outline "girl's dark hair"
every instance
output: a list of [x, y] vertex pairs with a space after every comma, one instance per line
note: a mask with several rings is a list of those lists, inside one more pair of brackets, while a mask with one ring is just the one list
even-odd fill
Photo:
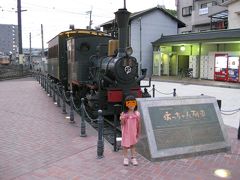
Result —
[[[124, 101], [123, 107], [123, 111], [126, 113], [128, 111], [128, 107], [126, 105], [126, 101], [135, 100], [137, 99], [132, 95], [128, 95], [128, 97], [127, 95]], [[137, 109], [137, 104], [134, 109], [135, 112]]]

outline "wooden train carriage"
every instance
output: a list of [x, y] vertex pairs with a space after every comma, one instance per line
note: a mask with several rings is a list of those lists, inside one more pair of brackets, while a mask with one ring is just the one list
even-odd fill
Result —
[[[54, 78], [59, 81], [66, 87], [68, 86], [68, 69], [67, 48], [67, 40], [70, 38], [78, 38], [76, 37], [82, 38], [80, 37], [85, 38], [85, 43], [87, 44], [89, 40], [92, 41], [90, 37], [95, 37], [94, 39], [96, 40], [99, 38], [95, 38], [98, 37], [105, 37], [109, 39], [110, 39], [109, 35], [105, 34], [105, 33], [93, 30], [79, 29], [74, 29], [76, 30], [71, 30], [62, 32], [60, 33], [48, 42], [48, 74]], [[87, 53], [83, 52], [82, 54], [82, 58], [87, 59], [92, 55], [93, 51], [91, 49], [91, 53]], [[74, 47], [76, 48], [76, 52], [80, 52], [80, 47]], [[94, 48], [93, 46], [92, 49]]]

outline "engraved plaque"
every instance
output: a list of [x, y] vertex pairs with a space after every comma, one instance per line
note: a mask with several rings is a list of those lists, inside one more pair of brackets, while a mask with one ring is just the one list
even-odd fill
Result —
[[225, 151], [229, 150], [230, 148], [225, 131], [224, 125], [217, 105], [217, 101], [214, 97], [204, 96], [195, 96], [193, 97], [182, 97], [160, 98], [156, 98], [138, 99], [138, 104], [142, 117], [142, 133], [137, 147], [140, 153], [151, 160], [164, 159], [181, 158], [181, 157]]

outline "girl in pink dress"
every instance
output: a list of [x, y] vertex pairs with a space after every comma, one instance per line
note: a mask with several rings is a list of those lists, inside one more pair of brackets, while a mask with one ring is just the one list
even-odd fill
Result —
[[137, 104], [136, 100], [134, 96], [127, 96], [125, 100], [124, 107], [125, 105], [124, 112], [121, 113], [120, 117], [122, 133], [122, 140], [121, 144], [123, 148], [123, 152], [124, 160], [123, 164], [127, 166], [128, 165], [129, 165], [128, 153], [128, 149], [130, 149], [131, 155], [131, 163], [136, 166], [138, 163], [136, 159], [136, 153], [135, 144], [137, 143], [140, 132], [140, 114], [137, 110]]

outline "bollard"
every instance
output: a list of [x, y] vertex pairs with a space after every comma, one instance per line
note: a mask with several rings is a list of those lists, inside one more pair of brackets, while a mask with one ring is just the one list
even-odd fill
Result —
[[38, 72], [37, 73], [37, 78], [39, 85], [40, 83], [40, 76]]
[[114, 107], [114, 150], [115, 152], [118, 151], [117, 142], [116, 138], [117, 140], [117, 124], [118, 116], [120, 113], [121, 109], [121, 105], [117, 104], [115, 104]]
[[176, 97], [176, 89], [174, 87], [173, 92], [173, 97]]
[[60, 97], [59, 84], [57, 84], [57, 107], [61, 107], [60, 102]]
[[240, 119], [239, 121], [238, 134], [238, 140], [240, 140]]
[[104, 123], [103, 121], [102, 110], [98, 110], [98, 135], [97, 150], [97, 158], [100, 159], [104, 157], [103, 155], [104, 149], [103, 133], [103, 123]]
[[65, 88], [63, 84], [62, 89], [62, 114], [67, 114], [66, 109], [65, 100], [66, 102], [65, 98], [64, 93], [65, 90], [63, 89]]
[[70, 91], [70, 123], [75, 123], [74, 118], [74, 114], [73, 101], [73, 93], [74, 92]]
[[81, 128], [79, 129], [81, 129], [80, 133], [80, 137], [86, 137], [87, 136], [86, 133], [86, 125], [85, 121], [86, 115], [85, 117], [84, 102], [84, 98], [81, 98], [81, 125], [80, 123]]
[[44, 90], [46, 90], [46, 77], [47, 76], [43, 75], [44, 79], [43, 86]]
[[41, 74], [39, 72], [39, 83], [41, 86]]
[[52, 97], [52, 80], [50, 78], [49, 83], [49, 97]]
[[45, 90], [45, 75], [43, 73], [43, 90]]
[[153, 97], [155, 97], [155, 85], [153, 83]]
[[49, 95], [49, 79], [47, 75], [46, 82], [46, 90], [48, 97]]
[[41, 88], [43, 86], [42, 81], [42, 74], [40, 74], [40, 80]]
[[221, 100], [217, 100], [217, 103], [220, 110], [221, 110], [222, 101]]
[[55, 83], [53, 81], [52, 85], [53, 95], [53, 101], [55, 104], [56, 100], [55, 94], [56, 96], [55, 89]]
[[45, 76], [45, 91], [47, 91], [47, 76], [45, 74], [44, 78]]

